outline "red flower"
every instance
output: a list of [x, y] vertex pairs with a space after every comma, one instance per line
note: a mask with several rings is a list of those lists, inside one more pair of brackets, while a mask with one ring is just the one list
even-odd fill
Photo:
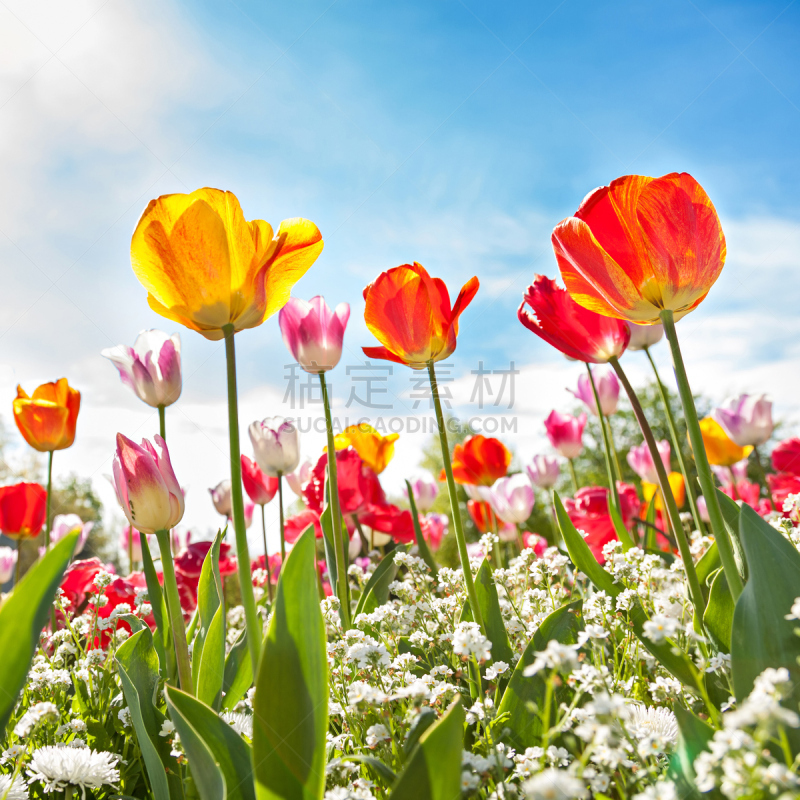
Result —
[[[104, 595], [108, 602], [98, 610], [97, 615], [99, 619], [108, 619], [116, 608], [123, 603], [129, 605], [133, 613], [135, 609], [136, 599], [136, 589], [146, 589], [146, 580], [143, 572], [134, 572], [125, 577], [117, 577], [105, 588]], [[142, 620], [153, 630], [156, 625], [155, 620], [152, 613]], [[123, 620], [119, 620], [114, 630], [123, 628], [131, 632], [130, 624]]]
[[307, 508], [295, 515], [286, 519], [284, 523], [284, 536], [286, 541], [290, 543], [296, 542], [299, 538], [310, 525], [314, 525], [316, 538], [322, 538], [323, 535], [320, 523], [320, 514], [309, 508]]
[[245, 490], [253, 504], [262, 505], [268, 504], [273, 498], [279, 489], [279, 478], [268, 476], [261, 470], [256, 462], [249, 459], [246, 455], [241, 454], [242, 480]]
[[[351, 447], [336, 451], [337, 476], [340, 510], [343, 515], [358, 514], [370, 505], [381, 505], [386, 503], [385, 494], [374, 471], [365, 465], [356, 450]], [[321, 513], [324, 502], [324, 485], [327, 463], [327, 454], [323, 454], [313, 469], [309, 480], [303, 488], [303, 496], [308, 508]]]
[[760, 485], [744, 480], [736, 483], [735, 488], [730, 485], [721, 487], [721, 491], [730, 497], [735, 500], [740, 500], [756, 509], [760, 501]]
[[532, 549], [537, 556], [541, 558], [548, 546], [547, 540], [537, 533], [525, 532], [523, 535], [523, 543], [525, 548]]
[[523, 325], [569, 358], [589, 363], [607, 363], [610, 358], [620, 356], [625, 350], [630, 340], [630, 330], [624, 321], [601, 315], [582, 307], [574, 301], [567, 291], [561, 288], [552, 280], [542, 275], [536, 275], [533, 283], [528, 287], [518, 311], [518, 318]]
[[[197, 589], [203, 563], [207, 554], [213, 545], [213, 541], [201, 541], [187, 545], [174, 559], [176, 581], [181, 601], [181, 606], [185, 615], [193, 611], [197, 603]], [[237, 569], [237, 561], [235, 555], [230, 554], [231, 546], [223, 541], [220, 545], [219, 570], [222, 577], [235, 573]], [[163, 575], [159, 575], [159, 581], [163, 583]]]
[[[497, 479], [506, 476], [511, 460], [511, 454], [501, 441], [495, 438], [488, 438], [481, 435], [467, 436], [463, 443], [455, 445], [453, 453], [452, 464], [454, 478], [457, 483], [466, 484], [491, 486]], [[439, 480], [445, 480], [444, 469]]]
[[[269, 570], [268, 570], [270, 581], [273, 585], [277, 584], [282, 564], [281, 553], [276, 553], [269, 556]], [[251, 563], [251, 572], [262, 571], [267, 573], [266, 560], [264, 554], [255, 557]], [[257, 584], [254, 580], [254, 585], [265, 586], [265, 580]]]
[[794, 475], [800, 475], [800, 438], [790, 438], [779, 443], [774, 449], [771, 456], [773, 468], [778, 472], [788, 473]]
[[[564, 502], [565, 509], [576, 528], [587, 534], [586, 543], [599, 562], [604, 564], [603, 545], [618, 539], [608, 508], [608, 491], [605, 487], [591, 486], [580, 489], [573, 498], [567, 498]], [[617, 487], [620, 498], [623, 523], [628, 527], [640, 506], [639, 500], [634, 487], [618, 481]]]
[[10, 538], [15, 539], [35, 538], [42, 529], [45, 519], [47, 494], [44, 488], [36, 483], [28, 483], [24, 482], [9, 486], [0, 487], [0, 531]]
[[392, 504], [384, 504], [382, 505], [373, 505], [367, 510], [359, 514], [358, 518], [361, 523], [372, 529], [391, 536], [397, 543], [411, 543], [415, 541], [415, 534], [410, 510], [403, 510]]
[[800, 476], [784, 472], [767, 475], [767, 480], [773, 502], [777, 510], [782, 512], [784, 502], [789, 495], [800, 493]]
[[488, 502], [471, 499], [467, 501], [467, 509], [477, 529], [483, 534], [490, 532], [497, 526], [498, 522]]
[[66, 610], [74, 614], [80, 614], [84, 609], [88, 596], [93, 590], [93, 581], [97, 574], [102, 571], [114, 573], [113, 565], [103, 563], [96, 557], [72, 562], [67, 568], [60, 587], [66, 597], [61, 599]]

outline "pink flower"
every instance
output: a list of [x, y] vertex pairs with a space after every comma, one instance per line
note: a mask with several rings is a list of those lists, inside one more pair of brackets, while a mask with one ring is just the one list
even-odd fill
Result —
[[528, 520], [534, 505], [534, 492], [526, 475], [520, 472], [516, 474], [497, 479], [489, 491], [489, 501], [497, 517], [508, 525], [519, 525]]
[[[602, 372], [594, 371], [594, 379], [600, 402], [601, 410], [604, 416], [608, 416], [616, 412], [619, 398], [620, 384], [615, 374], [610, 371]], [[597, 409], [594, 396], [588, 375], [583, 374], [578, 379], [578, 386], [576, 392], [569, 390], [575, 397], [583, 402], [593, 415], [597, 416]]]
[[[658, 475], [649, 448], [645, 442], [639, 446], [631, 447], [626, 458], [631, 468], [643, 481], [654, 484], [658, 484]], [[666, 472], [670, 473], [670, 463], [671, 447], [669, 441], [663, 440], [657, 443], [657, 448]]]
[[560, 470], [557, 459], [555, 457], [544, 455], [536, 455], [526, 468], [527, 474], [529, 479], [533, 485], [539, 488], [546, 489], [552, 488], [558, 480]]
[[305, 459], [294, 471], [284, 476], [290, 488], [297, 496], [302, 498], [303, 494], [303, 488], [310, 480], [313, 468], [313, 464], [309, 459]]
[[548, 546], [547, 539], [536, 533], [527, 532], [523, 534], [523, 543], [525, 548], [532, 549], [537, 556], [541, 558]]
[[183, 493], [172, 468], [166, 443], [158, 434], [153, 438], [161, 451], [160, 455], [146, 438], [140, 446], [118, 432], [117, 437], [117, 450], [113, 468], [113, 481], [118, 501], [131, 525], [143, 533], [152, 534], [159, 530], [169, 530], [179, 523], [185, 512]]
[[278, 478], [267, 476], [254, 461], [250, 460], [246, 455], [241, 454], [242, 481], [248, 496], [252, 502], [258, 505], [265, 505], [270, 502], [278, 491]]
[[232, 513], [231, 482], [228, 478], [219, 483], [213, 488], [209, 490], [213, 504], [217, 512], [229, 519]]
[[255, 459], [262, 471], [267, 475], [273, 477], [290, 474], [297, 468], [300, 459], [298, 430], [293, 421], [279, 416], [275, 416], [251, 423], [248, 430], [254, 452]]
[[171, 532], [171, 539], [173, 552], [179, 552], [183, 549], [188, 547], [192, 537], [191, 531], [187, 530], [183, 531], [178, 529], [173, 529]]
[[100, 351], [102, 355], [112, 361], [119, 372], [122, 382], [131, 388], [140, 399], [152, 407], [169, 406], [179, 398], [182, 388], [181, 363], [181, 346], [180, 337], [177, 333], [170, 337], [160, 330], [144, 330], [138, 336], [133, 347], [120, 345]]
[[17, 560], [18, 554], [16, 549], [5, 546], [0, 546], [0, 586], [10, 580], [14, 572]]
[[64, 538], [66, 535], [75, 531], [80, 531], [78, 542], [75, 552], [76, 555], [82, 551], [85, 545], [91, 531], [94, 526], [94, 522], [90, 522], [84, 523], [77, 514], [64, 514], [62, 515], [56, 515], [53, 519], [50, 534], [50, 543], [54, 544]]
[[722, 486], [726, 488], [736, 485], [747, 480], [748, 459], [743, 459], [729, 467], [725, 467], [711, 464], [711, 468]]
[[552, 446], [564, 457], [570, 459], [576, 458], [583, 451], [582, 436], [587, 419], [586, 414], [582, 413], [579, 417], [574, 417], [568, 414], [561, 414], [554, 409], [544, 422], [548, 438]]
[[279, 323], [284, 342], [292, 355], [305, 371], [314, 374], [329, 371], [337, 365], [341, 357], [343, 338], [350, 312], [349, 303], [340, 303], [333, 313], [320, 295], [307, 302], [298, 298], [291, 297], [279, 313]]
[[424, 472], [410, 482], [414, 499], [417, 509], [420, 514], [426, 513], [432, 506], [438, 493], [438, 484], [433, 475], [428, 472]]
[[729, 437], [740, 447], [761, 445], [768, 441], [772, 433], [774, 426], [772, 418], [772, 402], [766, 399], [766, 395], [754, 396], [743, 394], [738, 397], [729, 399], [713, 412], [714, 418], [723, 428]]
[[629, 322], [627, 322], [631, 334], [628, 346], [628, 350], [635, 351], [639, 351], [652, 346], [662, 339], [664, 331], [662, 324], [646, 325], [639, 325]]
[[448, 534], [449, 519], [446, 514], [433, 513], [429, 513], [424, 516], [420, 517], [420, 525], [425, 541], [434, 552], [438, 550], [444, 537]]
[[132, 546], [130, 550], [133, 561], [142, 561], [141, 534], [134, 528], [131, 536], [131, 526], [124, 526], [120, 534], [119, 542], [121, 550], [127, 555], [129, 552], [129, 538], [132, 538]]

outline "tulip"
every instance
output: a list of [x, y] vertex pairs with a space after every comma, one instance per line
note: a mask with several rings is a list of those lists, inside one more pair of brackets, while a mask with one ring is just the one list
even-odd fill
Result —
[[583, 450], [582, 437], [587, 418], [584, 413], [576, 417], [566, 414], [561, 414], [554, 409], [546, 419], [544, 423], [550, 443], [562, 457], [574, 460]]
[[13, 402], [13, 410], [15, 421], [20, 432], [30, 446], [41, 452], [50, 452], [70, 447], [74, 443], [76, 423], [80, 407], [81, 393], [70, 387], [65, 377], [57, 381], [40, 385], [29, 398], [20, 385], [17, 389], [18, 396]]
[[[595, 374], [594, 378], [598, 396], [600, 401], [600, 411], [605, 417], [616, 413], [619, 399], [620, 384], [614, 373], [610, 372]], [[577, 392], [569, 392], [585, 404], [593, 415], [598, 416], [597, 406], [588, 375], [581, 375], [578, 379]]]
[[424, 472], [419, 474], [416, 478], [410, 481], [413, 497], [418, 511], [423, 515], [431, 509], [438, 494], [438, 483], [430, 472]]
[[492, 531], [496, 524], [496, 518], [489, 502], [471, 499], [467, 501], [467, 508], [474, 524], [480, 533], [484, 534]]
[[559, 223], [551, 237], [561, 274], [568, 291], [579, 304], [600, 314], [646, 324], [661, 323], [660, 314], [668, 309], [677, 320], [698, 306], [720, 274], [726, 257], [725, 239], [716, 211], [702, 187], [687, 173], [673, 173], [656, 179], [633, 175], [625, 176], [593, 191], [584, 199], [575, 215]]
[[771, 459], [773, 467], [777, 472], [783, 472], [795, 475], [800, 475], [800, 438], [791, 438], [782, 441], [774, 448], [771, 455]]
[[335, 367], [341, 358], [343, 339], [350, 313], [349, 303], [340, 303], [333, 313], [321, 296], [316, 296], [309, 302], [296, 298], [290, 298], [279, 313], [279, 324], [285, 345], [295, 359], [305, 371], [313, 374], [328, 371]]
[[36, 537], [40, 533], [45, 521], [46, 502], [47, 498], [45, 489], [37, 483], [23, 483], [0, 487], [0, 531], [8, 537], [17, 540]]
[[521, 472], [510, 476], [499, 478], [491, 487], [489, 500], [495, 513], [499, 519], [508, 524], [519, 525], [527, 521], [532, 511], [534, 504], [534, 492], [526, 475]]
[[721, 486], [725, 488], [736, 485], [747, 480], [748, 469], [749, 463], [748, 459], [744, 459], [728, 467], [712, 465], [712, 470], [720, 482]]
[[709, 523], [710, 519], [706, 502], [705, 497], [699, 496], [697, 499], [697, 506], [700, 517], [704, 522]]
[[142, 561], [141, 534], [130, 525], [124, 527], [120, 533], [119, 545], [121, 550], [127, 554], [129, 562], [129, 570], [133, 570], [133, 563]]
[[768, 485], [772, 499], [777, 509], [782, 510], [785, 500], [791, 495], [800, 494], [800, 475], [793, 474], [785, 472], [774, 474], [770, 474], [766, 476]]
[[64, 514], [55, 516], [52, 523], [50, 535], [51, 544], [54, 544], [62, 539], [67, 535], [76, 531], [80, 532], [77, 544], [74, 553], [76, 555], [82, 551], [94, 526], [94, 522], [90, 522], [84, 523], [77, 514]]
[[[642, 445], [631, 447], [626, 458], [631, 468], [639, 477], [643, 481], [653, 484], [658, 483], [658, 476], [653, 459], [647, 444], [643, 443]], [[671, 444], [666, 440], [662, 440], [656, 444], [665, 470], [669, 474], [670, 466]]]
[[337, 450], [352, 446], [367, 465], [377, 474], [383, 472], [394, 455], [394, 442], [399, 438], [399, 434], [393, 433], [383, 436], [366, 423], [347, 427], [343, 432], [335, 437], [334, 442]]
[[627, 322], [630, 332], [630, 340], [628, 346], [628, 350], [633, 351], [639, 351], [644, 350], [652, 346], [658, 342], [663, 338], [664, 332], [663, 325], [659, 324], [645, 325], [639, 325], [631, 322]]
[[298, 429], [292, 421], [279, 416], [266, 418], [262, 421], [253, 422], [248, 429], [254, 452], [255, 459], [261, 469], [268, 477], [279, 477], [290, 473], [299, 465], [299, 452]]
[[738, 397], [726, 400], [721, 407], [715, 409], [713, 416], [732, 440], [742, 448], [749, 445], [756, 446], [766, 443], [772, 434], [774, 427], [772, 419], [772, 402], [766, 399], [766, 395], [754, 396], [743, 394]]
[[265, 474], [256, 463], [243, 454], [241, 457], [243, 486], [253, 504], [263, 506], [271, 502], [278, 490], [278, 479]]
[[[455, 481], [461, 484], [469, 484], [481, 486], [491, 486], [497, 479], [505, 476], [511, 461], [511, 453], [500, 440], [479, 435], [470, 435], [462, 443], [458, 443], [454, 446], [452, 461], [452, 470]], [[439, 480], [445, 480], [444, 470]]]
[[529, 479], [534, 486], [543, 489], [550, 489], [555, 485], [558, 480], [560, 472], [558, 462], [554, 457], [545, 455], [536, 455], [526, 469]]
[[187, 548], [191, 542], [192, 534], [190, 530], [185, 530], [174, 528], [171, 532], [171, 545], [173, 552], [179, 552], [185, 548]]
[[313, 467], [312, 463], [309, 459], [305, 459], [294, 471], [285, 476], [287, 482], [291, 489], [298, 497], [302, 497], [303, 492], [303, 488], [310, 478]]
[[140, 400], [155, 408], [169, 406], [179, 398], [182, 388], [181, 363], [181, 341], [178, 332], [171, 337], [162, 331], [153, 329], [142, 331], [138, 336], [133, 347], [121, 345], [101, 351], [101, 355], [110, 360], [118, 370], [122, 382], [131, 388]]
[[0, 546], [0, 585], [4, 584], [9, 581], [14, 573], [15, 568], [18, 558], [18, 550], [5, 546]]
[[427, 543], [432, 551], [436, 552], [440, 548], [443, 538], [447, 535], [449, 523], [449, 519], [446, 514], [433, 513], [429, 513], [419, 518], [422, 533], [426, 543]]
[[[682, 474], [678, 472], [669, 472], [668, 477], [669, 484], [677, 505], [679, 508], [683, 506], [686, 497], [685, 480]], [[649, 503], [656, 494], [655, 509], [659, 511], [663, 511], [664, 507], [657, 483], [653, 482], [649, 482], [643, 479], [642, 484], [642, 490], [645, 502]]]
[[526, 532], [522, 535], [524, 548], [533, 550], [537, 557], [541, 557], [548, 548], [548, 542], [544, 537], [536, 533]]
[[224, 479], [213, 488], [209, 490], [213, 504], [217, 512], [230, 520], [232, 512], [231, 491], [232, 485], [230, 479]]
[[363, 291], [366, 303], [365, 320], [368, 328], [383, 346], [362, 348], [368, 358], [384, 359], [407, 365], [415, 369], [423, 369], [431, 362], [445, 360], [455, 351], [460, 315], [471, 302], [479, 288], [478, 278], [474, 277], [463, 286], [454, 306], [451, 307], [449, 292], [441, 279], [431, 278], [423, 266], [416, 262], [412, 265], [406, 264], [381, 273], [376, 280]]
[[589, 363], [606, 363], [610, 358], [621, 355], [626, 349], [631, 334], [623, 321], [589, 311], [581, 306], [552, 280], [542, 275], [536, 275], [533, 282], [525, 292], [523, 301], [518, 310], [518, 318], [524, 326], [557, 349], [568, 358]]
[[713, 417], [707, 417], [699, 421], [702, 436], [702, 440], [709, 463], [715, 465], [729, 467], [748, 456], [752, 450], [752, 446], [742, 447], [729, 438], [719, 423]]

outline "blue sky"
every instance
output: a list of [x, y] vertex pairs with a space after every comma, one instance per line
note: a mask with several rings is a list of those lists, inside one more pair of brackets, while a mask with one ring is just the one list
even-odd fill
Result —
[[[101, 492], [116, 429], [139, 437], [154, 432], [153, 416], [120, 386], [98, 350], [133, 338], [142, 327], [176, 328], [147, 309], [143, 291], [129, 269], [130, 232], [149, 198], [210, 184], [236, 192], [249, 218], [310, 217], [327, 241], [323, 255], [295, 290], [303, 298], [322, 292], [332, 304], [346, 299], [353, 307], [344, 362], [357, 363], [360, 345], [373, 343], [363, 324], [361, 290], [380, 270], [416, 259], [448, 282], [453, 293], [475, 273], [483, 287], [466, 315], [453, 363], [459, 412], [470, 413], [471, 371], [479, 360], [494, 366], [520, 365], [518, 456], [524, 460], [541, 448], [541, 420], [551, 407], [570, 405], [563, 387], [574, 384], [579, 370], [520, 327], [515, 314], [523, 290], [536, 272], [556, 274], [548, 233], [591, 189], [627, 172], [657, 175], [676, 170], [692, 172], [715, 202], [728, 237], [729, 263], [705, 304], [679, 325], [694, 383], [720, 401], [729, 391], [769, 391], [779, 416], [794, 419], [800, 371], [797, 277], [800, 251], [798, 130], [800, 126], [800, 4], [676, 2], [329, 2], [171, 2], [95, 0], [66, 4], [17, 0], [0, 7], [0, 178], [6, 191], [0, 203], [0, 387], [9, 413], [16, 381], [29, 388], [65, 374], [85, 393], [78, 442], [56, 460], [56, 471], [92, 474]], [[187, 522], [201, 529], [214, 523], [205, 489], [225, 475], [224, 363], [220, 347], [184, 330], [185, 391], [169, 415], [177, 466], [189, 486]], [[244, 421], [282, 411], [284, 351], [275, 319], [238, 337]], [[414, 465], [424, 438], [407, 436], [386, 481], [394, 484]], [[392, 391], [408, 393], [408, 374], [396, 374]], [[635, 378], [645, 379], [644, 367], [633, 353], [628, 359]], [[346, 378], [334, 372], [334, 382], [346, 400]]]

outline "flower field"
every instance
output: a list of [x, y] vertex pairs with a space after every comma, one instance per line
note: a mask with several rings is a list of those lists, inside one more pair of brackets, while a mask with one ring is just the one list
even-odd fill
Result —
[[[0, 799], [181, 800], [500, 800], [800, 798], [800, 439], [778, 437], [768, 398], [743, 394], [705, 412], [690, 383], [680, 347], [680, 320], [702, 302], [725, 267], [726, 239], [711, 199], [690, 174], [658, 177], [624, 176], [594, 191], [551, 234], [561, 280], [535, 274], [518, 307], [521, 339], [533, 334], [585, 369], [574, 390], [574, 407], [554, 409], [543, 421], [549, 452], [512, 452], [510, 441], [452, 428], [436, 364], [452, 357], [481, 281], [468, 275], [458, 293], [418, 263], [388, 268], [364, 289], [365, 356], [415, 371], [428, 388], [437, 426], [429, 459], [436, 469], [408, 477], [404, 495], [391, 496], [381, 479], [399, 440], [366, 424], [334, 429], [331, 374], [339, 369], [351, 308], [290, 295], [308, 269], [324, 269], [322, 233], [307, 219], [248, 221], [234, 194], [210, 188], [152, 199], [132, 235], [130, 259], [152, 310], [209, 340], [225, 343], [231, 476], [210, 490], [212, 505], [227, 522], [212, 540], [198, 541], [178, 529], [185, 512], [184, 490], [170, 459], [168, 417], [182, 390], [181, 335], [144, 330], [133, 344], [103, 350], [130, 391], [159, 414], [159, 433], [138, 443], [119, 431], [111, 479], [127, 528], [114, 564], [86, 553], [93, 522], [57, 507], [52, 462], [75, 442], [82, 395], [64, 377], [13, 398], [13, 417], [26, 444], [47, 458], [46, 485], [27, 481], [0, 486], [0, 529], [17, 547], [0, 546], [0, 579], [8, 589], [0, 602]], [[275, 316], [291, 359], [319, 383], [326, 424], [326, 449], [308, 453], [293, 419], [239, 420], [236, 339]], [[649, 386], [633, 388], [623, 365], [627, 351], [643, 353], [653, 370]], [[280, 508], [280, 547], [270, 549], [263, 514], [270, 503]], [[675, 371], [661, 376], [650, 351], [669, 347]], [[261, 523], [262, 546], [254, 551], [246, 530]], [[22, 547], [36, 547], [37, 560], [23, 566]]]

